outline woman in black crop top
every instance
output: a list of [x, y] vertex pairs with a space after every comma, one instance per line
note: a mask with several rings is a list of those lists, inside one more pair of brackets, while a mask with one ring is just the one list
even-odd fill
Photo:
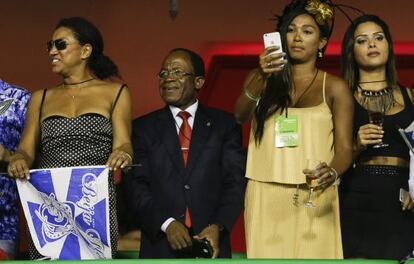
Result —
[[[341, 59], [343, 76], [348, 82], [353, 91], [355, 103], [354, 122], [354, 165], [343, 178], [340, 196], [341, 200], [341, 216], [344, 256], [350, 258], [400, 259], [414, 248], [414, 222], [413, 203], [408, 195], [401, 203], [399, 199], [400, 187], [408, 191], [408, 179], [409, 151], [398, 133], [398, 127], [407, 127], [414, 119], [413, 97], [411, 91], [397, 84], [397, 80], [392, 40], [387, 24], [375, 15], [364, 15], [354, 20], [347, 30], [342, 43], [342, 55]], [[385, 113], [382, 124], [375, 124], [373, 118], [368, 117], [375, 105], [379, 106], [377, 110]], [[382, 143], [386, 146], [378, 147]]]

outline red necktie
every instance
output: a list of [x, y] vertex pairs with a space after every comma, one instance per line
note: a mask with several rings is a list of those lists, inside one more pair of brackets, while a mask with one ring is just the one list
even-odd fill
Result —
[[[191, 116], [189, 112], [183, 111], [182, 111], [178, 113], [178, 115], [183, 121], [181, 127], [180, 125], [179, 134], [179, 140], [183, 157], [185, 168], [187, 165], [188, 156], [190, 145], [191, 137], [191, 133], [192, 131], [190, 126], [188, 122], [188, 118]], [[187, 227], [190, 228], [192, 224], [191, 223], [191, 219], [188, 207], [187, 206], [185, 213], [185, 217], [184, 222]]]
[[191, 137], [191, 128], [188, 122], [188, 118], [191, 116], [188, 112], [184, 111], [182, 111], [178, 113], [178, 115], [183, 121], [181, 126], [179, 130], [179, 140], [184, 161], [184, 165], [187, 166], [187, 162], [190, 145]]

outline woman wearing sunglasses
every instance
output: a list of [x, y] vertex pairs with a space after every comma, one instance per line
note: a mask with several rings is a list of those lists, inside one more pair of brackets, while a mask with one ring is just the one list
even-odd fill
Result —
[[[73, 17], [60, 20], [52, 36], [52, 40], [47, 43], [47, 48], [51, 61], [52, 72], [62, 76], [63, 82], [54, 87], [38, 91], [34, 93], [28, 107], [26, 126], [19, 146], [8, 167], [9, 175], [16, 178], [27, 179], [29, 175], [29, 168], [50, 168], [95, 165], [105, 165], [114, 170], [124, 167], [132, 163], [131, 130], [131, 106], [130, 93], [127, 86], [107, 80], [119, 76], [118, 68], [108, 57], [103, 54], [103, 39], [98, 29], [88, 21], [79, 17]], [[109, 189], [110, 199], [110, 218], [112, 254], [116, 253], [117, 238], [115, 196], [113, 177], [110, 177]], [[32, 259], [43, 258], [30, 242], [31, 246], [29, 254]]]

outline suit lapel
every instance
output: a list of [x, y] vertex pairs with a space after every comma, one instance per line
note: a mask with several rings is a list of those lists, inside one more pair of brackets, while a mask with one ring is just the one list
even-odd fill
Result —
[[168, 106], [160, 113], [157, 122], [158, 135], [159, 134], [171, 160], [176, 169], [181, 172], [185, 169], [184, 167], [184, 163], [178, 138], [175, 121]]
[[213, 124], [211, 118], [207, 115], [205, 107], [199, 104], [196, 114], [193, 126], [192, 134], [191, 138], [190, 151], [188, 159], [188, 167], [186, 177], [188, 177], [192, 170], [196, 165], [197, 161], [203, 150], [211, 131]]

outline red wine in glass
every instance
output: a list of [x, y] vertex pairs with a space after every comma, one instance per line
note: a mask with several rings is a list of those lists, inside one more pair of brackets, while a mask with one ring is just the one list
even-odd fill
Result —
[[[380, 126], [382, 127], [384, 119], [384, 115], [382, 112], [378, 112], [370, 111], [369, 114], [369, 122], [372, 124], [376, 124], [374, 125]], [[382, 142], [377, 144], [376, 144], [371, 147], [375, 148], [379, 148], [386, 147], [389, 145]]]
[[382, 126], [384, 118], [382, 113], [380, 112], [369, 112], [369, 122], [376, 125], [381, 126]]

